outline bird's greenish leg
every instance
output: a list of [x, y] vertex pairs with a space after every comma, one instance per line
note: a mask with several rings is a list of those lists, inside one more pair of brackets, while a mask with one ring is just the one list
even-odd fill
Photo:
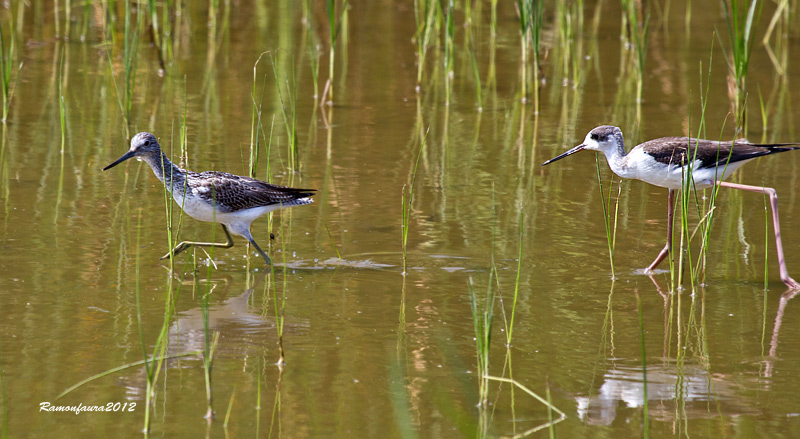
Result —
[[249, 242], [254, 246], [259, 253], [264, 259], [266, 261], [267, 265], [272, 265], [271, 259], [260, 247], [255, 241], [252, 237], [248, 237]]
[[173, 250], [160, 258], [162, 260], [170, 257], [171, 254], [176, 255], [176, 256], [183, 251], [193, 246], [215, 247], [226, 248], [230, 248], [234, 246], [234, 242], [232, 237], [230, 233], [225, 225], [221, 224], [222, 227], [227, 239], [228, 240], [224, 243], [194, 242], [195, 241], [184, 241], [175, 246]]

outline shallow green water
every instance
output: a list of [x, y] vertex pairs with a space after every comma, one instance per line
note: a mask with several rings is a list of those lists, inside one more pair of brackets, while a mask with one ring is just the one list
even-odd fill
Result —
[[[705, 117], [707, 138], [735, 137], [722, 44], [729, 44], [722, 10], [693, 3], [690, 30], [684, 26], [684, 2], [668, 2], [669, 9], [653, 10], [641, 105], [635, 104], [633, 74], [626, 70], [618, 4], [588, 4], [574, 42], [559, 37], [556, 6], [546, 5], [540, 111], [521, 103], [519, 27], [513, 3], [499, 2], [497, 36], [491, 35], [491, 3], [456, 4], [452, 91], [448, 102], [443, 29], [428, 52], [421, 91], [417, 94], [414, 2], [351, 2], [336, 53], [333, 107], [315, 102], [310, 47], [320, 45], [319, 94], [328, 76], [328, 34], [325, 5], [221, 4], [214, 34], [206, 4], [183, 5], [180, 16], [172, 15], [172, 53], [163, 78], [147, 25], [141, 29], [128, 132], [116, 90], [124, 88], [124, 5], [118, 5], [115, 44], [105, 43], [102, 4], [91, 3], [83, 42], [84, 7], [72, 7], [69, 39], [58, 37], [52, 3], [36, 1], [0, 8], [0, 24], [7, 40], [11, 19], [16, 24], [18, 76], [7, 122], [0, 127], [0, 265], [2, 418], [8, 437], [138, 436], [145, 423], [146, 372], [139, 365], [90, 381], [57, 400], [59, 393], [92, 376], [143, 359], [142, 340], [151, 356], [170, 302], [175, 312], [166, 323], [167, 356], [156, 381], [150, 429], [157, 437], [490, 437], [519, 435], [549, 422], [547, 407], [521, 391], [492, 381], [487, 409], [479, 407], [479, 379], [469, 294], [470, 278], [483, 296], [495, 261], [498, 277], [489, 373], [515, 379], [567, 414], [552, 430], [557, 437], [641, 437], [646, 412], [650, 437], [795, 437], [800, 435], [800, 402], [796, 392], [800, 370], [800, 319], [793, 296], [779, 280], [771, 230], [765, 230], [764, 200], [760, 195], [720, 191], [703, 284], [672, 289], [667, 265], [652, 279], [639, 273], [664, 245], [666, 189], [614, 179], [611, 207], [619, 210], [612, 279], [594, 156], [584, 152], [542, 169], [540, 163], [575, 145], [597, 124], [620, 125], [630, 146], [650, 138], [697, 133], [706, 81], [710, 79]], [[169, 262], [158, 260], [169, 248], [163, 188], [146, 165], [131, 161], [106, 172], [100, 170], [125, 152], [131, 134], [150, 130], [175, 156], [185, 110], [189, 169], [248, 173], [254, 62], [266, 50], [280, 53], [278, 74], [295, 71], [300, 172], [290, 170], [281, 107], [269, 58], [262, 58], [256, 70], [256, 103], [263, 99], [261, 153], [256, 177], [282, 184], [320, 189], [313, 203], [254, 222], [252, 233], [277, 263], [272, 273], [238, 236], [233, 249], [215, 249], [212, 269], [203, 251], [178, 256], [171, 274]], [[764, 7], [748, 78], [751, 141], [800, 141], [795, 125], [800, 27], [791, 23], [775, 52], [788, 64], [781, 76], [760, 41], [775, 7]], [[800, 277], [799, 152], [749, 163], [733, 180], [778, 188], [789, 272]], [[400, 203], [422, 140], [426, 139], [415, 181], [408, 240], [408, 273], [403, 276]], [[132, 412], [54, 413], [39, 411], [46, 400], [55, 405], [137, 404]], [[219, 334], [211, 371], [214, 421], [203, 420], [207, 405], [202, 355], [178, 356], [201, 350]], [[219, 227], [184, 217], [180, 225], [180, 239], [221, 240]], [[284, 368], [280, 370], [275, 296], [285, 297]], [[505, 324], [511, 313], [520, 246], [522, 253], [513, 337], [507, 348]], [[469, 41], [474, 41], [484, 107], [478, 112]], [[62, 56], [66, 135], [62, 151], [59, 111], [59, 66]], [[606, 198], [612, 174], [600, 163]], [[61, 10], [58, 31], [63, 36], [68, 21]], [[209, 307], [205, 331], [203, 298], [207, 291]], [[699, 245], [695, 238], [691, 258], [696, 263]], [[232, 398], [227, 430], [222, 426]], [[142, 331], [137, 322], [137, 290]]]

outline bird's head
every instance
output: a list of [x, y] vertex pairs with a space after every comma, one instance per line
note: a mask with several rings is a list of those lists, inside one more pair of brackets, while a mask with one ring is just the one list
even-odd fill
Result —
[[156, 138], [153, 134], [146, 132], [140, 132], [131, 139], [130, 148], [126, 153], [114, 162], [102, 169], [105, 171], [133, 157], [140, 157], [154, 154], [158, 154], [161, 150], [160, 146]]
[[622, 132], [618, 127], [613, 126], [603, 125], [592, 129], [586, 136], [583, 143], [543, 163], [542, 166], [546, 165], [583, 150], [588, 150], [604, 152], [612, 152], [624, 147]]

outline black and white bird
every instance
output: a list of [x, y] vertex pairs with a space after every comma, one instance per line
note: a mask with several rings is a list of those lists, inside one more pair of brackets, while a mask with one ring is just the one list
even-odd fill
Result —
[[252, 236], [250, 230], [251, 223], [261, 216], [274, 210], [312, 203], [315, 189], [303, 189], [280, 186], [251, 178], [217, 171], [195, 172], [183, 169], [171, 162], [162, 151], [155, 135], [145, 132], [140, 132], [131, 139], [129, 151], [102, 170], [106, 171], [128, 159], [134, 157], [147, 163], [152, 169], [157, 178], [163, 182], [171, 193], [173, 198], [186, 214], [200, 221], [220, 223], [227, 238], [226, 243], [212, 243], [185, 241], [178, 244], [171, 253], [164, 255], [162, 259], [175, 255], [192, 246], [208, 246], [228, 248], [234, 245], [230, 232], [245, 238], [252, 244], [267, 263], [272, 264], [269, 256], [261, 249]]
[[788, 275], [781, 238], [778, 214], [777, 194], [773, 188], [737, 184], [722, 181], [747, 162], [762, 156], [799, 149], [796, 143], [769, 144], [755, 144], [744, 140], [726, 141], [722, 142], [684, 137], [667, 137], [651, 140], [638, 145], [626, 153], [622, 131], [616, 126], [600, 126], [591, 130], [581, 144], [543, 163], [543, 166], [583, 150], [603, 152], [612, 172], [623, 178], [641, 180], [654, 185], [668, 189], [668, 229], [666, 245], [647, 269], [653, 271], [671, 251], [675, 193], [688, 183], [690, 188], [703, 189], [716, 185], [767, 194], [770, 199], [781, 280], [791, 289], [800, 289], [800, 285]]

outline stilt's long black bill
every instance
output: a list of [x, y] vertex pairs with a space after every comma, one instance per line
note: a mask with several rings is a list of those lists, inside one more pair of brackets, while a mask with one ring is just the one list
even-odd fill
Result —
[[135, 156], [135, 152], [133, 151], [129, 151], [126, 153], [114, 162], [104, 168], [103, 167], [103, 171], [110, 169], [126, 160]]
[[561, 159], [578, 152], [584, 149], [585, 145], [581, 144], [557, 156], [541, 164], [543, 165], [540, 166], [543, 166]]

